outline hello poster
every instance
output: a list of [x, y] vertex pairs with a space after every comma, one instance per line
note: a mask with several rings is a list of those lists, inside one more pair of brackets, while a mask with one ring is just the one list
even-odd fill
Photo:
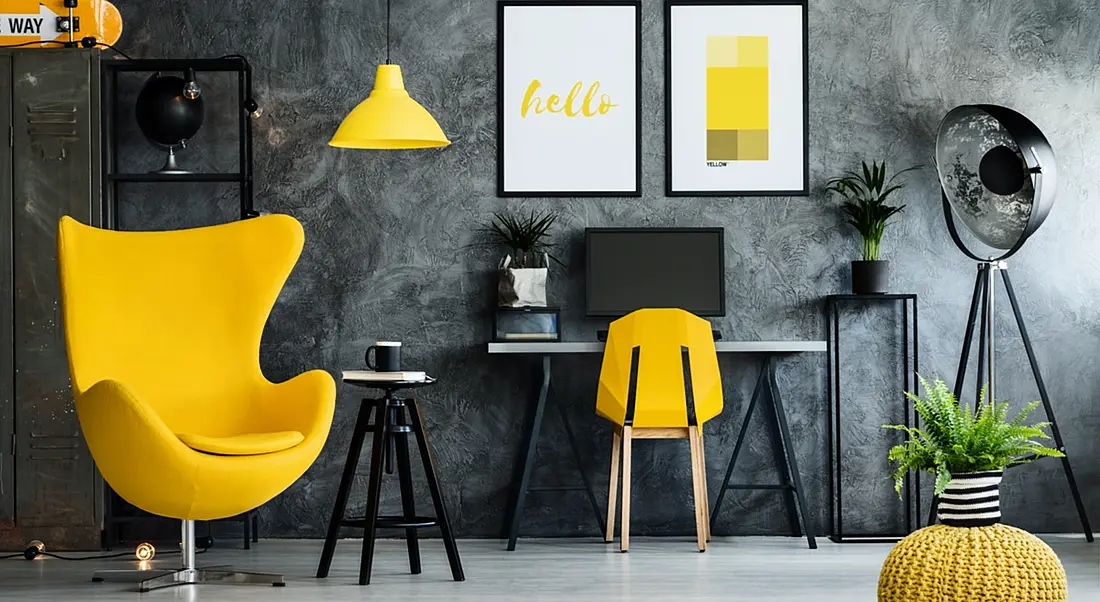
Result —
[[640, 1], [575, 2], [503, 1], [498, 4], [498, 192], [499, 196], [640, 196], [639, 102], [640, 82]]

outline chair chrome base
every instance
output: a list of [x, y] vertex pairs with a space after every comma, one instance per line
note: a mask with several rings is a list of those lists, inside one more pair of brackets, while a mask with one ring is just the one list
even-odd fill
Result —
[[181, 532], [181, 546], [182, 566], [178, 569], [147, 568], [126, 570], [100, 570], [93, 574], [92, 582], [112, 582], [139, 583], [137, 592], [147, 592], [152, 590], [191, 584], [269, 585], [280, 587], [285, 586], [283, 576], [278, 574], [236, 572], [229, 566], [195, 567], [196, 550], [193, 520], [183, 520]]
[[283, 576], [278, 574], [238, 572], [227, 566], [180, 569], [175, 570], [161, 569], [113, 570], [95, 571], [92, 582], [111, 582], [138, 583], [138, 592], [144, 592], [171, 587], [193, 584], [262, 585], [268, 585], [280, 587], [285, 586]]

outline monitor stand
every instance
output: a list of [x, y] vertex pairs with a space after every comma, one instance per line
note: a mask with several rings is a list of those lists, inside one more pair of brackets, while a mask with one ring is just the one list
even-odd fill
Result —
[[[608, 337], [608, 329], [597, 330], [597, 338], [599, 342], [606, 342]], [[718, 341], [722, 340], [722, 336], [721, 331], [716, 329], [712, 329], [712, 335], [714, 340]]]

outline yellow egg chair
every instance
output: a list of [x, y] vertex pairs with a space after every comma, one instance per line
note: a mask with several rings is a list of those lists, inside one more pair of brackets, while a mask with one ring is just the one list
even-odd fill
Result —
[[698, 549], [705, 552], [710, 536], [709, 512], [702, 425], [722, 412], [723, 398], [717, 355], [710, 323], [686, 311], [678, 309], [641, 309], [617, 320], [610, 325], [599, 381], [596, 413], [614, 424], [606, 541], [613, 542], [620, 456], [622, 473], [621, 552], [629, 551], [632, 439], [688, 439], [691, 456]]
[[139, 592], [172, 585], [208, 582], [283, 584], [281, 576], [195, 568], [194, 521], [227, 518], [258, 507], [292, 485], [316, 459], [327, 438], [334, 412], [335, 384], [329, 373], [315, 369], [279, 384], [269, 382], [260, 370], [259, 353], [262, 331], [281, 288], [300, 255], [304, 239], [302, 227], [292, 216], [272, 215], [212, 227], [160, 232], [125, 232], [97, 229], [65, 216], [59, 224], [58, 249], [64, 329], [76, 410], [87, 445], [106, 482], [126, 501], [149, 513], [182, 520], [182, 569], [162, 574], [99, 572], [94, 580], [141, 580]]

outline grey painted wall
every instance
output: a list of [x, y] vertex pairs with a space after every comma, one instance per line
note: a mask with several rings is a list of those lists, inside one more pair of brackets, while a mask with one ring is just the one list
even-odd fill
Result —
[[[552, 274], [552, 297], [564, 307], [566, 337], [591, 340], [600, 324], [583, 319], [581, 230], [588, 225], [722, 225], [727, 232], [729, 315], [715, 323], [730, 339], [823, 339], [821, 296], [847, 288], [847, 263], [857, 252], [856, 241], [819, 188], [825, 179], [865, 158], [888, 157], [896, 166], [930, 162], [934, 132], [943, 113], [960, 103], [989, 102], [1013, 106], [1041, 124], [1060, 156], [1062, 194], [1047, 224], [1012, 262], [1015, 281], [1093, 520], [1100, 521], [1100, 414], [1095, 401], [1100, 388], [1100, 270], [1096, 269], [1100, 158], [1100, 11], [1091, 0], [844, 0], [810, 0], [810, 164], [814, 193], [808, 198], [663, 198], [663, 27], [660, 1], [643, 2], [644, 197], [637, 199], [495, 199], [495, 3], [490, 0], [394, 0], [393, 59], [403, 67], [410, 93], [432, 111], [455, 144], [441, 151], [383, 152], [337, 150], [324, 145], [345, 113], [367, 94], [384, 45], [383, 1], [255, 2], [232, 0], [185, 2], [118, 2], [127, 22], [122, 48], [137, 56], [214, 56], [238, 51], [252, 58], [263, 116], [256, 124], [257, 207], [292, 214], [304, 222], [308, 244], [265, 333], [262, 358], [270, 378], [282, 379], [313, 366], [334, 371], [359, 366], [364, 348], [379, 337], [403, 339], [409, 366], [427, 369], [442, 381], [423, 397], [456, 528], [463, 536], [496, 536], [500, 531], [534, 367], [521, 359], [486, 356], [495, 254], [470, 248], [472, 233], [494, 211], [534, 208], [560, 211], [567, 269]], [[847, 524], [850, 529], [884, 530], [897, 526], [899, 507], [886, 475], [884, 422], [900, 420], [896, 313], [882, 305], [844, 316]], [[903, 196], [909, 207], [886, 237], [884, 254], [894, 263], [894, 289], [921, 295], [922, 373], [953, 378], [975, 266], [954, 249], [944, 231], [933, 170], [915, 175]], [[358, 392], [342, 386], [333, 433], [319, 461], [297, 484], [263, 509], [263, 531], [274, 536], [320, 536], [329, 515], [354, 417]], [[689, 533], [693, 528], [686, 444], [643, 441], [636, 450], [634, 529], [641, 533]], [[826, 525], [824, 356], [786, 359], [779, 370], [818, 532]], [[133, 229], [193, 226], [234, 219], [234, 191], [207, 185], [182, 185], [172, 190], [137, 186], [127, 189], [122, 226]], [[1009, 522], [1036, 531], [1073, 531], [1078, 525], [1057, 461], [1047, 461], [1006, 476], [1005, 514]], [[561, 360], [556, 391], [579, 426], [588, 470], [604, 494], [611, 434], [592, 412], [598, 365], [594, 357]], [[723, 359], [727, 409], [707, 431], [712, 500], [748, 400], [759, 357]], [[595, 524], [580, 494], [536, 494], [528, 505], [525, 534], [595, 534]], [[762, 491], [729, 497], [715, 533], [778, 534], [789, 530], [780, 496]], [[1006, 315], [997, 321], [1002, 396], [1022, 402], [1037, 398], [1024, 355]], [[207, 124], [181, 159], [196, 167], [232, 166], [232, 119], [214, 109]], [[550, 421], [538, 476], [543, 482], [566, 483], [576, 479], [559, 426]], [[773, 479], [770, 442], [758, 428], [738, 469], [741, 480]], [[157, 153], [136, 136], [125, 148], [141, 169], [156, 167]], [[207, 101], [230, 89], [211, 78]], [[397, 487], [390, 483], [384, 502], [397, 504]]]

